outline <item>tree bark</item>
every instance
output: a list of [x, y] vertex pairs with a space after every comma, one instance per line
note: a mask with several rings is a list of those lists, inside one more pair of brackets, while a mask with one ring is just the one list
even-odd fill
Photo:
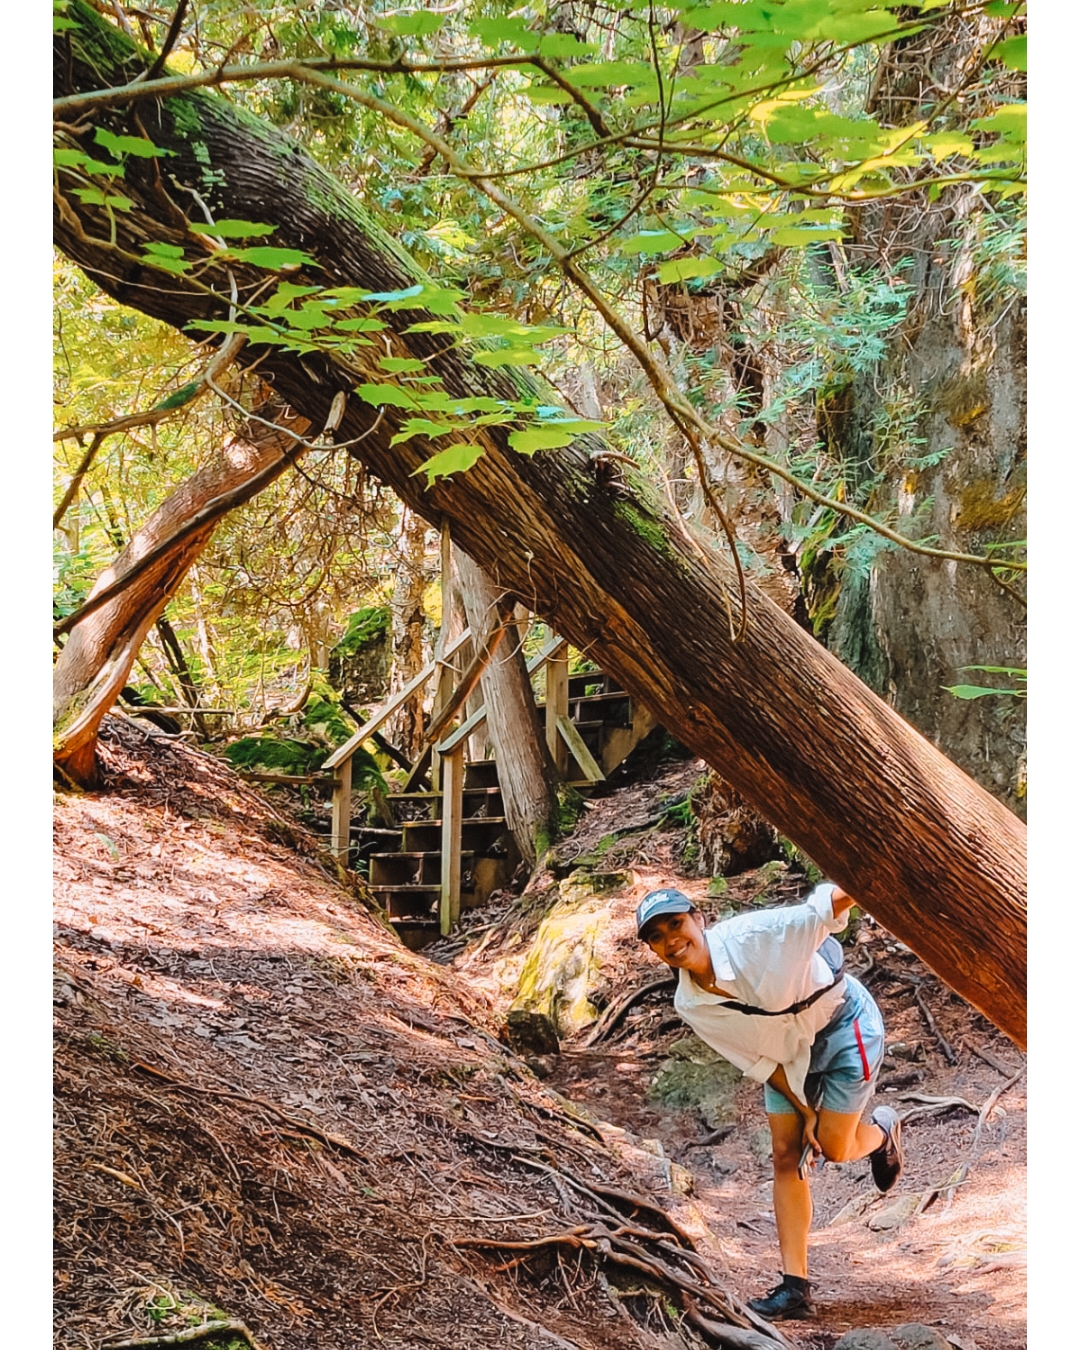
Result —
[[[364, 438], [353, 451], [411, 507], [433, 523], [448, 522], [455, 543], [492, 577], [591, 656], [943, 978], [1020, 1044], [1025, 1036], [1024, 826], [1018, 819], [934, 748], [751, 584], [747, 633], [733, 644], [726, 614], [740, 602], [727, 558], [706, 555], [669, 514], [648, 481], [630, 471], [617, 491], [594, 471], [598, 438], [581, 436], [571, 447], [527, 457], [510, 451], [505, 428], [487, 426], [473, 433], [486, 452], [471, 469], [427, 486], [419, 469], [437, 448], [419, 436], [392, 447], [404, 414], [387, 405], [379, 419], [353, 392], [359, 378], [379, 379], [383, 342], [342, 357], [248, 345], [243, 354], [293, 407], [321, 426], [338, 391], [347, 397], [339, 435]], [[215, 95], [181, 96], [83, 118], [82, 146], [92, 153], [94, 125], [141, 136], [170, 151], [167, 192], [156, 159], [130, 159], [122, 187], [133, 206], [110, 220], [102, 209], [68, 193], [57, 200], [56, 237], [59, 246], [115, 298], [182, 328], [193, 318], [227, 315], [228, 277], [216, 277], [221, 299], [137, 261], [147, 238], [193, 248], [181, 207], [196, 190], [216, 217], [273, 223], [275, 245], [303, 248], [317, 261], [289, 277], [302, 284], [397, 290], [415, 284], [423, 275], [372, 222], [357, 199], [285, 137]], [[78, 2], [69, 8], [79, 27], [57, 36], [56, 78], [60, 95], [129, 83], [146, 64], [118, 32]], [[406, 332], [417, 311], [388, 312], [394, 355], [419, 357], [450, 393], [553, 402], [552, 394], [520, 375], [480, 367], [438, 335]], [[266, 279], [256, 268], [229, 265], [243, 296]]]
[[[144, 639], [180, 585], [188, 569], [206, 546], [216, 525], [215, 519], [187, 536], [132, 580], [132, 584], [74, 626], [53, 670], [54, 760], [69, 778], [87, 787], [96, 782], [95, 752], [99, 725], [125, 683]], [[308, 424], [304, 419], [292, 418], [277, 431], [251, 422], [251, 440], [233, 439], [219, 458], [199, 470], [164, 501], [95, 584], [89, 599], [124, 577], [143, 556], [171, 538], [214, 499], [228, 493], [238, 493], [234, 505], [254, 494], [268, 481], [262, 475], [279, 461], [282, 472], [292, 461], [284, 455]]]
[[[404, 688], [424, 666], [424, 640], [425, 541], [428, 528], [427, 522], [415, 512], [405, 509], [393, 594], [390, 602], [393, 657], [390, 690], [391, 695]], [[412, 762], [421, 754], [424, 731], [424, 689], [418, 689], [405, 703], [393, 719], [391, 739]]]
[[[487, 708], [487, 727], [498, 767], [498, 775], [506, 820], [525, 861], [531, 868], [551, 837], [556, 805], [556, 774], [541, 728], [523, 653], [517, 640], [517, 627], [511, 627], [510, 641], [505, 641], [480, 676], [482, 695]], [[462, 587], [462, 596], [471, 631], [477, 635], [487, 632], [496, 618], [498, 602], [505, 594], [472, 559], [458, 550], [455, 560]]]

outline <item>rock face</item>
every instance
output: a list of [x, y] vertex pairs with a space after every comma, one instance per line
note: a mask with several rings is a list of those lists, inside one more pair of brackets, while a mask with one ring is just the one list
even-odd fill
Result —
[[[1019, 686], [1009, 677], [963, 670], [971, 666], [1026, 667], [1025, 610], [982, 569], [893, 550], [878, 552], [868, 573], [847, 569], [828, 636], [829, 648], [928, 738], [988, 790], [1022, 816], [1026, 803], [1026, 736], [1023, 698], [1004, 694], [964, 700], [944, 691], [949, 685]], [[918, 427], [924, 459], [947, 451], [939, 464], [898, 476], [891, 486], [900, 521], [918, 536], [934, 536], [936, 547], [978, 554], [1025, 535], [1026, 450], [1024, 369], [1025, 315], [1019, 306], [1005, 313], [992, 335], [980, 337], [953, 311], [940, 312], [920, 327], [895, 378], [918, 392], [924, 408]]]
[[714, 1129], [735, 1120], [735, 1089], [742, 1076], [740, 1072], [703, 1042], [694, 1034], [673, 1043], [670, 1048], [670, 1058], [661, 1065], [649, 1088], [649, 1097], [673, 1109], [695, 1110], [707, 1128]]
[[888, 1335], [882, 1331], [866, 1328], [857, 1328], [846, 1333], [836, 1341], [833, 1350], [898, 1350], [896, 1342]]
[[331, 684], [354, 704], [368, 704], [377, 702], [386, 696], [389, 687], [391, 647], [390, 616], [386, 607], [368, 607], [350, 616], [345, 634], [329, 654], [329, 676]]
[[517, 995], [507, 1015], [506, 1035], [514, 1049], [523, 1054], [546, 1054], [559, 1050], [559, 1035], [567, 1035], [595, 1021], [597, 1010], [589, 996], [599, 983], [600, 967], [595, 953], [596, 941], [608, 922], [608, 911], [602, 892], [627, 883], [630, 877], [625, 873], [595, 874], [578, 870], [559, 883], [559, 898], [539, 927], [520, 977]]
[[[1026, 530], [1026, 315], [1023, 213], [1012, 206], [993, 205], [966, 185], [955, 185], [931, 200], [913, 199], [898, 212], [883, 202], [856, 203], [848, 209], [847, 281], [886, 286], [904, 301], [903, 320], [887, 329], [880, 355], [819, 400], [819, 431], [843, 465], [845, 491], [893, 519], [898, 532], [942, 550], [1005, 560], [1022, 559]], [[1007, 694], [962, 700], [944, 691], [950, 686], [1021, 687], [1016, 679], [963, 667], [1026, 668], [1024, 605], [982, 567], [886, 548], [862, 554], [859, 540], [844, 547], [839, 587], [809, 603], [827, 623], [827, 646], [915, 727], [1010, 809], [1023, 815], [1026, 796], [1024, 700]], [[938, 29], [931, 58], [921, 49], [899, 50], [873, 95], [893, 120], [915, 114], [930, 69], [946, 86], [984, 38], [964, 20]], [[1024, 96], [1024, 76], [1002, 72], [993, 96], [1006, 102]], [[1000, 578], [1022, 595], [1025, 576], [1013, 571]]]

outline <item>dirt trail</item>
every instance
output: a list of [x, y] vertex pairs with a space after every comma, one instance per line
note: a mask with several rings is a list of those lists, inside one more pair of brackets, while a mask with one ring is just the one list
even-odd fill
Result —
[[[564, 1346], [603, 1350], [685, 1345], [644, 1288], [614, 1290], [587, 1259], [541, 1260], [454, 1246], [466, 1236], [526, 1240], [582, 1223], [591, 1185], [631, 1192], [689, 1225], [708, 1219], [699, 1248], [736, 1294], [754, 1294], [773, 1267], [765, 1166], [746, 1146], [760, 1120], [752, 1093], [740, 1093], [738, 1130], [713, 1151], [689, 1148], [704, 1130], [692, 1116], [650, 1105], [645, 1082], [664, 1054], [663, 1007], [645, 1007], [628, 1018], [624, 1040], [594, 1056], [570, 1051], [543, 1083], [499, 1043], [500, 1009], [483, 984], [402, 949], [339, 884], [304, 834], [214, 761], [119, 723], [104, 741], [110, 792], [58, 798], [56, 818], [56, 1344], [100, 1347], [122, 1337], [162, 1335], [227, 1314], [251, 1330], [204, 1345], [285, 1347]], [[846, 1324], [936, 1319], [982, 1350], [1022, 1345], [1023, 1103], [1022, 1078], [987, 1121], [973, 1173], [947, 1210], [942, 1200], [895, 1232], [876, 1234], [856, 1225], [824, 1230], [814, 1240], [822, 1314], [813, 1326], [790, 1325], [792, 1344], [826, 1348]], [[891, 1038], [927, 1044], [918, 1091], [982, 1099], [1006, 1078], [966, 1049], [956, 1069], [942, 1070], [907, 986], [885, 1010]], [[947, 1177], [970, 1144], [974, 1117], [964, 1111], [911, 1127], [913, 1180]], [[1019, 1055], [934, 983], [924, 993], [942, 1032], [1019, 1067]], [[575, 1100], [596, 1117], [651, 1139], [694, 1173], [695, 1197], [680, 1198], [654, 1148], [576, 1117]], [[818, 1184], [819, 1215], [827, 1218], [864, 1185], [857, 1166], [835, 1169]], [[630, 939], [611, 955], [617, 979], [645, 971]], [[631, 887], [613, 901], [629, 913], [637, 891]], [[884, 960], [914, 970], [902, 952]]]
[[[815, 1225], [811, 1235], [811, 1270], [818, 1310], [814, 1322], [785, 1322], [785, 1332], [804, 1347], [826, 1347], [851, 1327], [893, 1327], [912, 1322], [929, 1324], [979, 1350], [1012, 1350], [1026, 1344], [1026, 1059], [1012, 1043], [940, 982], [911, 952], [870, 920], [865, 920], [853, 959], [884, 1014], [887, 1057], [879, 1082], [879, 1094], [902, 1113], [927, 1111], [905, 1125], [906, 1169], [900, 1185], [886, 1198], [876, 1192], [866, 1162], [823, 1166], [814, 1180]], [[667, 1156], [690, 1171], [703, 1217], [721, 1241], [733, 1285], [742, 1299], [757, 1296], [779, 1281], [779, 1259], [772, 1208], [768, 1134], [759, 1086], [742, 1079], [735, 1088], [733, 1127], [725, 1139], [709, 1147], [694, 1147], [711, 1132], [694, 1110], [673, 1110], [650, 1097], [650, 1087], [673, 1045], [689, 1033], [672, 1011], [670, 995], [661, 991], [634, 1008], [611, 1040], [587, 1051], [567, 1042], [545, 1081], [599, 1117], [660, 1143]], [[655, 820], [658, 805], [686, 793], [703, 765], [661, 765], [648, 779], [594, 805], [565, 850], [566, 865], [600, 854], [604, 868], [629, 867], [633, 883], [606, 896], [612, 920], [599, 954], [612, 1000], [663, 972], [633, 936], [633, 908], [649, 889], [676, 884], [710, 915], [756, 903], [789, 903], [809, 889], [799, 872], [774, 865], [731, 879], [721, 897], [709, 897], [706, 879], [686, 874], [683, 835], [648, 827], [636, 836], [627, 827]], [[489, 944], [477, 959], [466, 949], [453, 963], [493, 997], [513, 975], [507, 947]], [[965, 1178], [950, 1192], [943, 1187], [967, 1163]], [[859, 1199], [869, 1202], [862, 1213], [845, 1218]], [[944, 1106], [943, 1099], [960, 1099], [969, 1105]], [[981, 1127], [978, 1112], [991, 1101]]]

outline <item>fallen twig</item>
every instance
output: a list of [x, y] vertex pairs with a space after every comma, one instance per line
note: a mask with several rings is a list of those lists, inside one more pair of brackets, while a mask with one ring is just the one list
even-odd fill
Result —
[[965, 1182], [977, 1158], [977, 1154], [982, 1132], [986, 1121], [1003, 1093], [1009, 1090], [1023, 1075], [1024, 1069], [1020, 1069], [1006, 1082], [990, 1093], [978, 1111], [978, 1116], [967, 1158], [945, 1183], [938, 1187], [930, 1188], [924, 1193], [915, 1212], [922, 1213], [940, 1194], [948, 1205], [951, 1201], [957, 1187]]
[[731, 1135], [735, 1128], [735, 1125], [726, 1125], [714, 1130], [703, 1138], [686, 1146], [688, 1151], [694, 1149], [712, 1146], [721, 1142]]
[[966, 1041], [961, 1043], [1004, 1077], [1009, 1078], [1017, 1072], [1016, 1068], [1007, 1064], [989, 1051], [972, 1044]]
[[921, 1103], [905, 1113], [901, 1118], [905, 1124], [920, 1118], [953, 1108], [963, 1108], [978, 1116], [980, 1108], [963, 1098], [956, 1096], [930, 1096], [923, 1094], [906, 1093], [901, 1095], [901, 1100]]
[[916, 985], [915, 992], [916, 1000], [929, 1029], [936, 1039], [948, 1064], [953, 1065], [957, 1063], [958, 1057], [951, 1044], [939, 1029], [922, 995], [921, 989]]

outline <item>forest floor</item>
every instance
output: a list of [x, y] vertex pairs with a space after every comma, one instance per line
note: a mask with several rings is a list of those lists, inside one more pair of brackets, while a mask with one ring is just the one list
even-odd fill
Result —
[[[662, 1105], [649, 1088], [680, 1038], [667, 995], [650, 995], [592, 1049], [566, 1040], [562, 1054], [528, 1066], [499, 1041], [509, 988], [537, 919], [528, 895], [469, 915], [463, 932], [423, 954], [408, 953], [371, 915], [291, 818], [212, 758], [116, 720], [103, 743], [107, 791], [56, 797], [56, 1345], [100, 1348], [176, 1334], [207, 1321], [233, 1320], [203, 1347], [521, 1347], [620, 1350], [700, 1345], [658, 1286], [579, 1242], [601, 1222], [629, 1222], [652, 1253], [665, 1235], [669, 1254], [690, 1237], [734, 1307], [776, 1282], [777, 1259], [760, 1088], [736, 1084], [728, 1134], [712, 1146], [699, 1111]], [[905, 1128], [907, 1169], [896, 1194], [877, 1196], [864, 1163], [825, 1166], [816, 1180], [811, 1262], [819, 1313], [813, 1321], [781, 1324], [786, 1345], [826, 1350], [849, 1328], [931, 1324], [958, 1350], [1010, 1350], [1025, 1344], [1025, 1059], [881, 928], [865, 920], [852, 958], [884, 1012], [889, 1053], [879, 1090], [911, 1117]], [[659, 973], [632, 933], [633, 908], [648, 888], [676, 883], [708, 910], [795, 899], [803, 879], [784, 866], [733, 877], [719, 898], [680, 861], [686, 832], [656, 828], [656, 807], [693, 784], [702, 765], [681, 760], [592, 804], [559, 855], [562, 871], [623, 828], [604, 860], [626, 874], [609, 895], [599, 954], [611, 999]], [[533, 882], [534, 898], [558, 882], [553, 875]], [[558, 1235], [562, 1245], [509, 1247]]]

